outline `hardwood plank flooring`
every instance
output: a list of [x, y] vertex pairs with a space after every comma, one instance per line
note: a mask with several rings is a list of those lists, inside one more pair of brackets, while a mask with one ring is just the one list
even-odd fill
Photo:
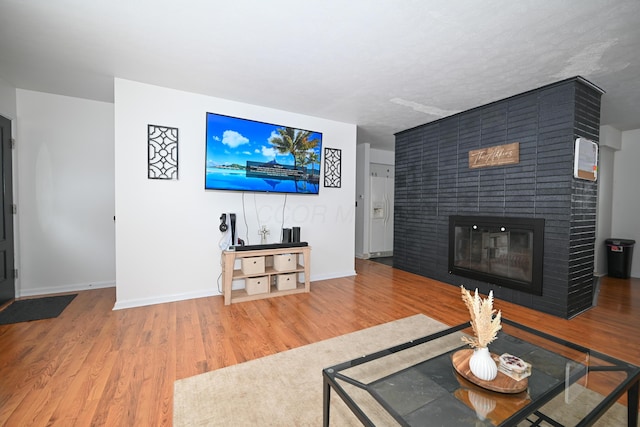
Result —
[[[313, 282], [311, 293], [242, 303], [225, 306], [220, 296], [114, 311], [115, 289], [100, 289], [81, 292], [59, 318], [0, 326], [0, 426], [168, 426], [172, 424], [173, 382], [179, 379], [264, 356], [419, 313], [423, 313], [449, 325], [469, 321], [457, 287], [440, 283], [367, 260], [355, 260], [358, 276]], [[571, 320], [566, 320], [498, 300], [494, 304], [510, 319], [625, 360], [640, 366], [640, 342], [637, 331], [640, 321], [640, 279], [621, 279], [603, 278], [597, 306]]]

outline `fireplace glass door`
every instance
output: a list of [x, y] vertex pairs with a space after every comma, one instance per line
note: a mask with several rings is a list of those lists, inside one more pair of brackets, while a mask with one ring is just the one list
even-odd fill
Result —
[[[541, 236], [536, 236], [536, 232], [543, 233], [543, 228], [524, 223], [525, 219], [473, 217], [456, 217], [450, 217], [450, 247], [449, 266], [452, 273], [500, 285], [518, 289], [533, 293], [538, 293], [535, 282], [537, 278], [536, 267], [541, 268], [541, 260], [542, 250], [536, 247], [542, 244]], [[535, 222], [540, 220], [530, 220]]]
[[471, 269], [486, 273], [524, 281], [532, 281], [532, 259], [533, 249], [532, 244], [533, 238], [532, 231], [521, 230], [503, 231], [492, 228], [475, 229], [471, 227], [456, 227], [456, 239], [457, 247], [455, 265], [458, 267]]

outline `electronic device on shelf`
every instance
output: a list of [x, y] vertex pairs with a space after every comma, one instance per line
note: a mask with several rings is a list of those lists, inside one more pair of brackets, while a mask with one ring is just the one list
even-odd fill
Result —
[[227, 250], [231, 246], [238, 244], [239, 240], [236, 235], [236, 213], [222, 213], [220, 217], [219, 231], [223, 234], [219, 242], [219, 247], [223, 250]]
[[238, 246], [240, 245], [231, 246], [227, 249], [230, 251], [245, 251], [254, 250], [275, 249], [286, 248], [303, 247], [308, 246], [308, 242], [290, 242], [286, 243], [278, 243], [264, 244], [250, 245]]

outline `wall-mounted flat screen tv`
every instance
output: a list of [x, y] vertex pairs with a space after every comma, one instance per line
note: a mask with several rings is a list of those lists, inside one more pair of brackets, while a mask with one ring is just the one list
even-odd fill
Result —
[[322, 140], [322, 133], [212, 113], [206, 113], [206, 150], [205, 189], [306, 194], [318, 194], [319, 189]]

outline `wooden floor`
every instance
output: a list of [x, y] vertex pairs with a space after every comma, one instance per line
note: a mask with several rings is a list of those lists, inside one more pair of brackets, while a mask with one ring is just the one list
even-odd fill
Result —
[[[59, 318], [0, 326], [0, 426], [167, 426], [172, 424], [173, 384], [176, 380], [412, 315], [422, 313], [450, 325], [468, 321], [468, 316], [457, 287], [436, 282], [370, 261], [356, 259], [356, 277], [313, 282], [311, 293], [224, 306], [221, 296], [114, 311], [115, 289], [101, 289], [81, 292]], [[565, 320], [498, 300], [494, 302], [505, 317], [640, 365], [640, 279], [625, 280], [605, 278], [602, 283], [598, 306], [571, 320]]]

